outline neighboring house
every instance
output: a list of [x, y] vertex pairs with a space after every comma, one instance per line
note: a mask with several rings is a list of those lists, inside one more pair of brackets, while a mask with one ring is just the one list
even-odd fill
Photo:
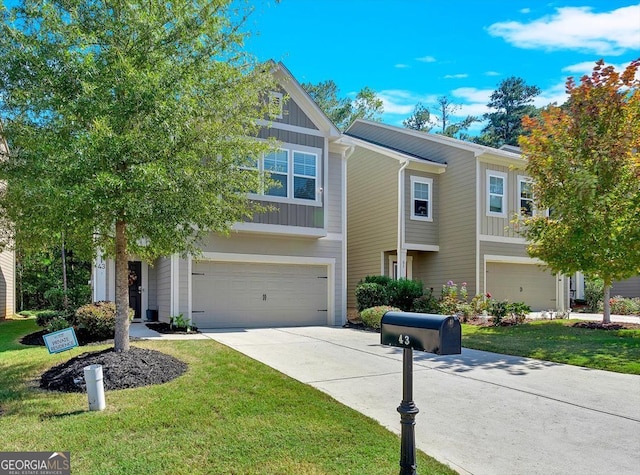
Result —
[[[15, 252], [12, 250], [6, 250], [0, 253], [0, 320], [15, 313]], [[0, 158], [8, 151], [8, 146], [4, 139], [0, 134]], [[0, 132], [3, 130], [0, 125]]]
[[493, 298], [527, 303], [533, 310], [564, 309], [569, 303], [569, 278], [554, 275], [537, 260], [527, 256], [525, 240], [514, 231], [509, 222], [517, 211], [534, 212], [529, 178], [524, 174], [525, 162], [516, 149], [500, 150], [443, 136], [358, 119], [344, 132], [356, 148], [348, 161], [347, 173], [348, 181], [347, 211], [348, 217], [347, 284], [348, 308], [356, 307], [354, 292], [357, 284], [366, 275], [382, 275], [419, 279], [439, 297], [442, 285], [450, 281], [460, 284], [466, 282], [469, 295], [491, 293]]
[[[249, 195], [254, 199], [273, 206], [277, 211], [256, 215], [252, 221], [235, 224], [229, 237], [211, 234], [199, 257], [183, 259], [176, 255], [158, 259], [152, 266], [140, 261], [129, 261], [130, 303], [138, 318], [157, 313], [161, 321], [168, 321], [171, 316], [182, 314], [202, 328], [319, 325], [341, 325], [346, 319], [346, 258], [345, 197], [346, 161], [350, 148], [341, 143], [342, 135], [280, 62], [274, 72], [282, 88], [270, 94], [271, 103], [275, 108], [272, 122], [262, 121], [261, 138], [274, 137], [281, 143], [280, 151], [264, 156], [258, 163], [260, 169], [272, 170], [272, 177], [282, 182], [283, 186], [264, 195]], [[97, 259], [93, 271], [93, 300], [114, 300], [114, 261]]]

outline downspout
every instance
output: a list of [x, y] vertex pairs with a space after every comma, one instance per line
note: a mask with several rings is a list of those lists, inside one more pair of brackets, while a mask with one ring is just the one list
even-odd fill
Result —
[[403, 237], [404, 215], [404, 171], [410, 162], [406, 159], [402, 164], [398, 171], [398, 218], [397, 247], [398, 279], [402, 278], [406, 278], [406, 250], [404, 249], [402, 235]]

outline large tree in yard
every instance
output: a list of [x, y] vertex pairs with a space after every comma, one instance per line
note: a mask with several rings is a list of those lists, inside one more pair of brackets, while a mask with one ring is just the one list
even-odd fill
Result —
[[638, 75], [640, 60], [635, 60], [621, 74], [601, 61], [597, 62], [591, 75], [583, 77], [577, 85], [570, 77], [567, 82], [568, 102], [561, 107], [552, 106], [541, 112], [540, 118], [526, 118], [523, 123], [528, 135], [520, 138], [523, 155], [528, 161], [527, 172], [534, 180], [533, 190], [536, 208], [550, 210], [548, 217], [543, 212], [525, 220], [521, 231], [529, 241], [529, 254], [546, 262], [553, 271], [568, 274], [580, 271], [589, 276], [604, 279], [604, 323], [610, 323], [610, 289], [613, 281], [625, 279], [640, 273], [640, 82]]
[[0, 165], [0, 178], [8, 184], [0, 199], [1, 211], [32, 244], [62, 234], [71, 249], [80, 249], [92, 235], [90, 250], [115, 257], [117, 310], [115, 348], [118, 353], [129, 349], [128, 291], [128, 260], [133, 256], [150, 262], [161, 255], [197, 253], [199, 241], [210, 232], [227, 232], [232, 224], [256, 211], [245, 196], [260, 186], [260, 176], [241, 167], [274, 145], [256, 139], [258, 118], [268, 117], [268, 92], [274, 88], [270, 65], [258, 65], [240, 49], [245, 35], [241, 30], [246, 11], [236, 10], [232, 0], [177, 0], [170, 2], [87, 0], [24, 0], [13, 8], [0, 7], [0, 116], [10, 151]]

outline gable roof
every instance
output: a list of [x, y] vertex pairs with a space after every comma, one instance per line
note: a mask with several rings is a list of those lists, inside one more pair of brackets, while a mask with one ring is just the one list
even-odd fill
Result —
[[294, 77], [282, 62], [275, 63], [274, 61], [269, 61], [273, 68], [273, 73], [279, 83], [319, 130], [325, 133], [331, 139], [337, 139], [342, 135], [339, 130]]
[[396, 151], [431, 162], [446, 164], [445, 160], [432, 151], [435, 144], [452, 147], [470, 152], [477, 158], [487, 155], [518, 162], [523, 160], [520, 154], [511, 151], [498, 149], [437, 134], [427, 133], [419, 131], [361, 119], [356, 119], [345, 132], [345, 135], [363, 140]]

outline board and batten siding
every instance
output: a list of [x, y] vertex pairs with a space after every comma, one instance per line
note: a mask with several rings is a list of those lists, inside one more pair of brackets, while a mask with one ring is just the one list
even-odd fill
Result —
[[267, 256], [302, 258], [320, 258], [331, 259], [335, 261], [334, 267], [335, 307], [335, 325], [341, 325], [345, 316], [342, 306], [344, 289], [345, 285], [342, 279], [344, 263], [342, 261], [342, 241], [329, 238], [323, 238], [319, 239], [276, 236], [232, 232], [228, 237], [220, 236], [211, 234], [201, 247], [202, 252], [237, 254], [248, 256], [254, 256], [258, 259]]
[[378, 275], [381, 271], [382, 252], [395, 250], [397, 246], [398, 171], [401, 165], [398, 161], [377, 153], [357, 147], [347, 162], [347, 266], [348, 270], [347, 295], [347, 307], [353, 309], [356, 305], [354, 292], [358, 281], [368, 275]]
[[13, 315], [15, 312], [15, 253], [12, 251], [4, 251], [0, 253], [0, 319]]
[[622, 281], [618, 281], [614, 282], [612, 286], [610, 295], [613, 297], [619, 295], [626, 298], [631, 298], [640, 297], [640, 276], [636, 276], [629, 279]]
[[[157, 269], [154, 264], [153, 266], [149, 265], [148, 268], [148, 282], [146, 283], [146, 287], [148, 302], [148, 309], [158, 310], [157, 295]], [[143, 313], [145, 310], [143, 308]]]
[[[516, 238], [521, 237], [515, 230], [513, 226], [510, 222], [519, 208], [518, 187], [518, 176], [525, 176], [524, 170], [512, 168], [514, 167], [502, 166], [480, 162], [481, 197], [479, 205], [481, 206], [480, 225], [480, 230], [481, 234], [485, 235]], [[507, 176], [506, 185], [507, 190], [506, 203], [506, 217], [487, 216], [487, 205], [488, 183], [487, 176], [489, 171], [495, 171], [503, 173]]]
[[429, 151], [435, 159], [448, 165], [446, 171], [438, 176], [435, 199], [438, 208], [439, 252], [425, 253], [414, 267], [413, 278], [422, 280], [426, 288], [432, 287], [437, 289], [450, 280], [457, 283], [466, 282], [469, 295], [475, 295], [476, 252], [476, 160], [472, 152], [433, 142]]
[[[428, 245], [438, 245], [439, 207], [439, 200], [437, 199], [439, 186], [438, 179], [438, 175], [420, 172], [412, 170], [405, 170], [404, 189], [405, 233], [404, 240], [410, 250], [411, 244]], [[411, 219], [413, 203], [412, 202], [412, 176], [419, 178], [428, 178], [432, 180], [431, 199], [432, 221], [427, 221]]]
[[[296, 126], [315, 130], [318, 130], [313, 122], [298, 105], [295, 101], [290, 98], [283, 101], [283, 111], [282, 118], [272, 117], [266, 119], [272, 122]], [[284, 89], [280, 88], [274, 92], [278, 92], [286, 98], [287, 93]]]

